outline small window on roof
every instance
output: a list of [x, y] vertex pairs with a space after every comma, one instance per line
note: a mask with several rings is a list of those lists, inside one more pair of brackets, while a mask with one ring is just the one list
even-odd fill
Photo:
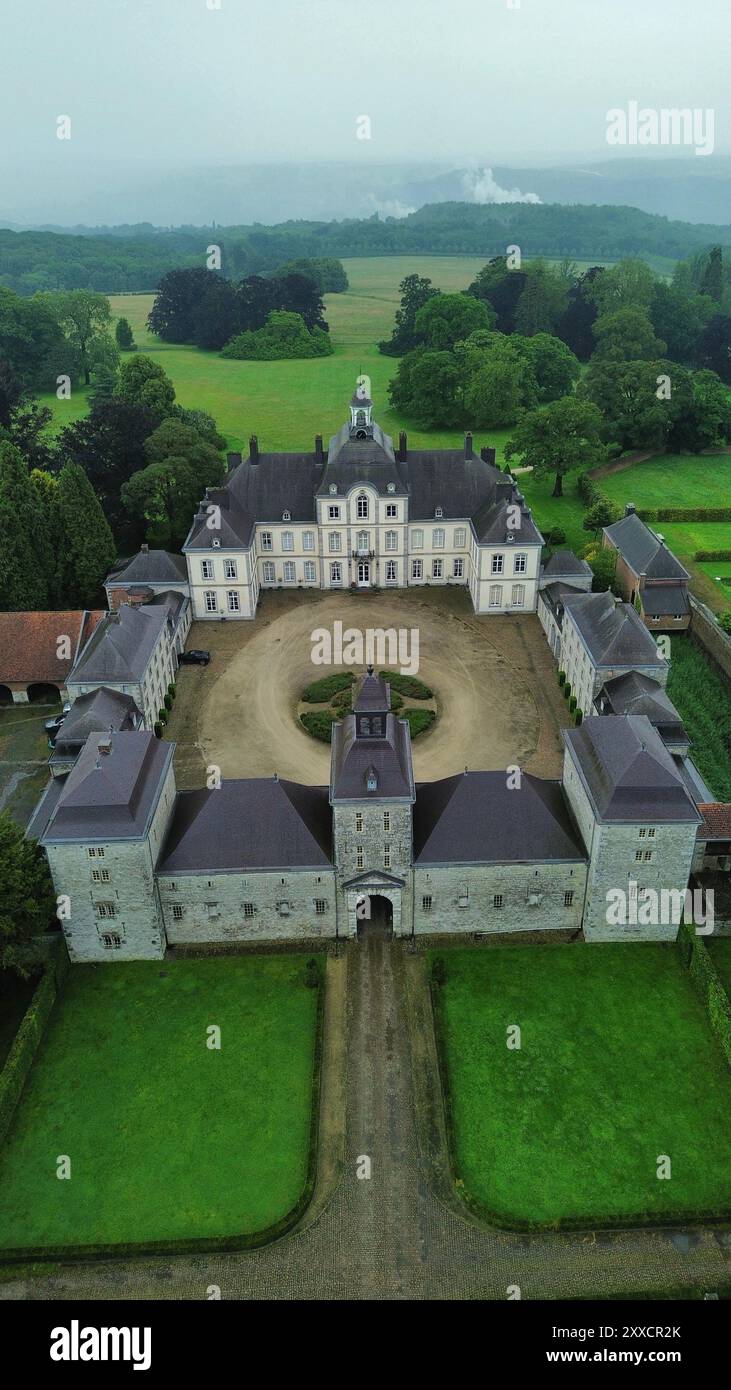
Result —
[[285, 510], [282, 515], [282, 520], [288, 523], [291, 519], [291, 513], [289, 510]]
[[443, 517], [443, 509], [440, 505], [435, 508], [435, 517]]
[[391, 494], [395, 493], [396, 488], [395, 487], [395, 483], [389, 482], [387, 485], [387, 492]]
[[332, 482], [329, 486], [329, 490], [330, 494], [335, 495], [337, 494], [337, 485]]

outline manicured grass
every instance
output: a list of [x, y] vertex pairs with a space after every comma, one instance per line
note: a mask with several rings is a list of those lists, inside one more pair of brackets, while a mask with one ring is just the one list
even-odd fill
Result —
[[680, 713], [691, 740], [691, 756], [704, 778], [719, 800], [731, 802], [731, 703], [728, 683], [704, 653], [684, 634], [671, 637], [671, 659], [667, 691]]
[[[638, 508], [726, 507], [731, 505], [731, 455], [721, 454], [712, 456], [667, 454], [635, 464], [629, 469], [612, 474], [600, 480], [600, 486], [605, 494], [622, 507], [628, 501], [633, 501]], [[651, 523], [663, 531], [665, 523]]]
[[728, 993], [731, 997], [731, 937], [708, 937], [705, 942], [710, 954], [713, 963]]
[[[295, 1206], [307, 1178], [318, 991], [304, 987], [305, 956], [281, 955], [82, 966], [73, 968], [36, 1058], [0, 1160], [0, 1247], [75, 1245], [227, 1236], [266, 1229]], [[57, 1155], [71, 1157], [71, 1180], [56, 1178]], [[214, 1024], [221, 1028], [221, 1051], [207, 1048], [207, 1029]]]
[[[731, 1073], [673, 945], [609, 944], [514, 947], [445, 953], [446, 983], [438, 989], [452, 1101], [457, 1170], [467, 1197], [504, 1223], [615, 1222], [645, 1214], [656, 1220], [731, 1210], [731, 1175], [728, 1158], [731, 1129]], [[673, 1173], [669, 1182], [656, 1177], [658, 1155], [669, 1155]], [[509, 1050], [506, 1031], [516, 1024], [521, 1028], [521, 1050]]]

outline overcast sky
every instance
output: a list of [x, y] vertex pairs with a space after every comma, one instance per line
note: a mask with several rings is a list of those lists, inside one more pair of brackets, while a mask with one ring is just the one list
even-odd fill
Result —
[[[606, 111], [634, 99], [647, 106], [714, 108], [717, 153], [730, 153], [728, 71], [731, 7], [729, 0], [521, 0], [517, 9], [503, 0], [219, 0], [156, 0], [4, 0], [0, 32], [0, 115], [4, 164], [66, 159], [69, 165], [98, 160], [186, 164], [315, 159], [391, 161], [401, 159], [544, 163], [612, 154], [605, 144]], [[372, 140], [356, 140], [356, 119], [366, 114], [372, 122]], [[71, 116], [71, 142], [56, 140], [57, 116]]]

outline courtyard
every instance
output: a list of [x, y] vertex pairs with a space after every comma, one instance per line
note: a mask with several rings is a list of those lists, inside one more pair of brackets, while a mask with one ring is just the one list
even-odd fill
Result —
[[413, 745], [416, 781], [434, 780], [471, 769], [498, 770], [514, 764], [543, 777], [559, 777], [562, 763], [561, 727], [567, 723], [567, 708], [556, 683], [554, 662], [535, 614], [475, 617], [467, 593], [456, 587], [361, 594], [307, 592], [265, 592], [254, 622], [198, 623], [192, 628], [187, 645], [211, 650], [209, 667], [182, 667], [178, 675], [177, 699], [165, 735], [177, 742], [176, 771], [180, 787], [202, 786], [207, 766], [215, 765], [228, 778], [279, 776], [317, 786], [329, 782], [329, 748], [312, 740], [298, 724], [297, 709], [303, 687], [335, 669], [312, 663], [312, 633], [340, 621], [347, 628], [417, 631], [419, 644], [418, 676], [436, 692], [439, 714], [436, 724]]

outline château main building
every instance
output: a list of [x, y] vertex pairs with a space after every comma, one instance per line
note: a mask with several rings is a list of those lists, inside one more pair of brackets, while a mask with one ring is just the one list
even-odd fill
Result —
[[474, 453], [472, 434], [466, 435], [463, 449], [411, 449], [403, 431], [397, 448], [373, 418], [373, 404], [361, 382], [351, 400], [350, 418], [325, 446], [318, 434], [312, 453], [263, 453], [252, 436], [248, 458], [229, 454], [229, 474], [224, 487], [207, 491], [183, 548], [187, 562], [194, 619], [254, 618], [260, 591], [267, 588], [388, 588], [456, 584], [467, 587], [476, 613], [536, 611], [542, 538], [515, 480], [496, 468], [494, 448]]

